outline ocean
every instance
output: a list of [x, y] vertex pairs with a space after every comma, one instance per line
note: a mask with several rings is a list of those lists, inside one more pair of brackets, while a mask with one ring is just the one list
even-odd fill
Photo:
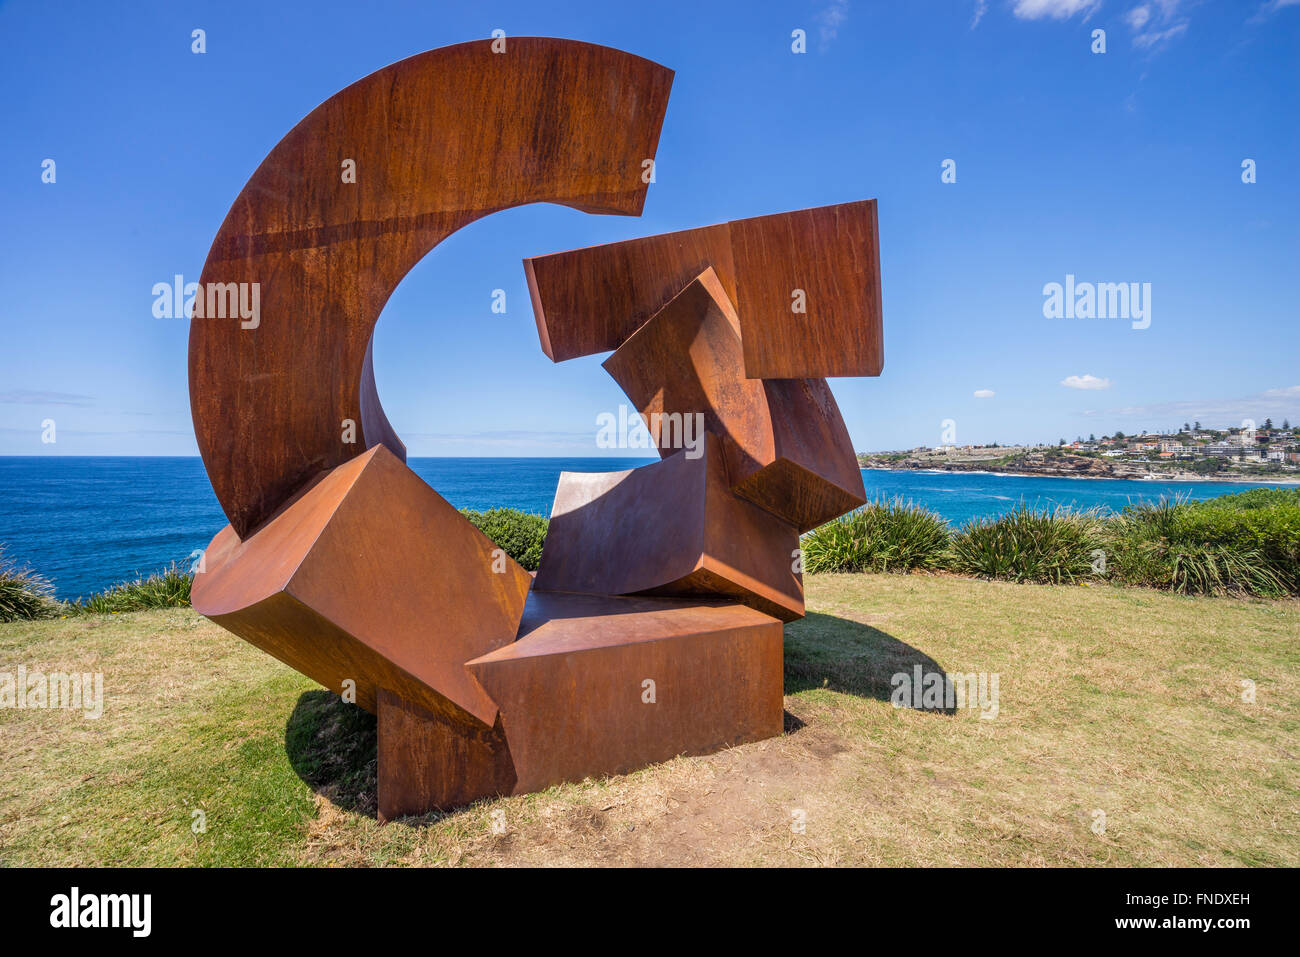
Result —
[[[202, 549], [226, 523], [199, 458], [49, 457], [0, 457], [0, 539], [8, 558], [48, 576], [63, 600], [88, 595], [120, 581], [151, 573]], [[1251, 487], [1240, 483], [1200, 483], [1027, 477], [972, 473], [863, 470], [868, 495], [903, 496], [926, 506], [958, 525], [975, 516], [1001, 514], [1021, 502], [1041, 506], [1101, 507], [1118, 510], [1131, 503], [1176, 495], [1199, 501]], [[481, 510], [506, 506], [548, 515], [560, 471], [614, 471], [649, 463], [648, 458], [412, 458], [409, 465], [455, 507]]]

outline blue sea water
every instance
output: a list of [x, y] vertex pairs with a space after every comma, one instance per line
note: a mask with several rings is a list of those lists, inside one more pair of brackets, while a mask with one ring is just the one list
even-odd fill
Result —
[[[61, 599], [85, 596], [122, 580], [153, 572], [202, 548], [226, 522], [199, 458], [84, 457], [0, 457], [0, 538], [8, 557], [51, 578]], [[1173, 495], [1199, 500], [1243, 490], [1244, 484], [1041, 478], [983, 474], [863, 470], [868, 495], [903, 496], [926, 506], [958, 525], [976, 515], [997, 515], [1019, 504], [1122, 509], [1127, 504]], [[560, 471], [612, 471], [644, 465], [651, 459], [579, 458], [417, 458], [410, 461], [412, 468], [455, 507], [481, 510], [502, 505], [548, 515]]]

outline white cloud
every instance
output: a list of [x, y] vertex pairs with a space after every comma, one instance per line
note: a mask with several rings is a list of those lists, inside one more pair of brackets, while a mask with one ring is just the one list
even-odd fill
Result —
[[1153, 49], [1186, 32], [1189, 23], [1186, 18], [1178, 19], [1178, 13], [1182, 0], [1154, 0], [1134, 7], [1123, 17], [1125, 21], [1134, 33], [1133, 46], [1142, 49]]
[[1278, 11], [1286, 7], [1300, 6], [1300, 0], [1268, 0], [1256, 10], [1255, 14], [1248, 18], [1247, 23], [1259, 23], [1266, 20]]
[[1133, 39], [1133, 45], [1145, 49], [1153, 47], [1185, 32], [1188, 26], [1187, 22], [1181, 22], [1161, 31], [1149, 31], [1136, 35]]
[[1199, 420], [1206, 426], [1220, 428], [1230, 425], [1239, 425], [1245, 418], [1260, 422], [1272, 417], [1276, 422], [1288, 417], [1293, 422], [1300, 418], [1300, 385], [1270, 389], [1256, 395], [1233, 399], [1176, 401], [1104, 410], [1105, 415], [1139, 419], [1143, 423], [1168, 423]]
[[815, 16], [819, 26], [820, 48], [824, 49], [837, 38], [839, 26], [847, 19], [849, 5], [848, 0], [831, 0], [828, 6]]
[[982, 399], [994, 397], [995, 393], [993, 390], [985, 389], [980, 389], [973, 392], [974, 397]]
[[1133, 30], [1139, 30], [1147, 23], [1150, 18], [1151, 13], [1149, 5], [1143, 4], [1132, 9], [1125, 16], [1125, 20]]
[[1086, 19], [1100, 4], [1100, 0], [1017, 0], [1013, 12], [1018, 19], [1033, 20], [1046, 18], [1059, 19], [1067, 19], [1078, 13], [1084, 13]]
[[987, 11], [988, 4], [988, 0], [976, 0], [974, 16], [970, 25], [970, 29], [975, 29]]
[[1086, 374], [1082, 376], [1073, 375], [1061, 380], [1060, 385], [1070, 388], [1085, 390], [1097, 390], [1109, 388], [1112, 384], [1110, 379], [1096, 377], [1090, 374]]

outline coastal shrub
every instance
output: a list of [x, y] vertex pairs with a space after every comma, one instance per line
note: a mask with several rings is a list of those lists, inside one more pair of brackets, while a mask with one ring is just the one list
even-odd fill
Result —
[[1176, 591], [1183, 594], [1278, 596], [1300, 593], [1300, 489], [1258, 489], [1198, 502], [1165, 499], [1128, 507], [1118, 514], [1104, 514], [1099, 510], [1037, 509], [1023, 505], [997, 518], [975, 518], [953, 533], [936, 514], [909, 502], [879, 500], [807, 534], [803, 540], [805, 571], [900, 571], [912, 568], [942, 569], [990, 578], [1022, 582], [1073, 583], [1090, 579]]
[[1126, 584], [1144, 585], [1185, 594], [1281, 596], [1287, 592], [1287, 585], [1262, 554], [1253, 550], [1239, 551], [1223, 546], [1161, 542], [1144, 542], [1120, 553], [1121, 581]]
[[495, 508], [484, 512], [461, 510], [464, 516], [526, 570], [535, 571], [539, 566], [542, 549], [548, 526], [548, 520], [543, 516], [508, 508]]
[[52, 584], [47, 579], [28, 568], [21, 568], [14, 562], [6, 557], [4, 545], [0, 545], [0, 622], [9, 622], [50, 617], [59, 610], [59, 603], [54, 600]]
[[805, 535], [802, 540], [803, 566], [806, 572], [900, 572], [912, 569], [935, 569], [943, 564], [951, 533], [947, 522], [935, 513], [910, 501], [899, 498], [888, 500], [882, 497]]
[[189, 606], [192, 578], [183, 568], [174, 563], [163, 571], [132, 581], [119, 583], [101, 592], [77, 601], [70, 606], [70, 610], [95, 613], [127, 612], [151, 609]]
[[1216, 508], [1234, 510], [1244, 510], [1267, 509], [1290, 506], [1300, 509], [1300, 487], [1282, 488], [1266, 488], [1260, 487], [1195, 503], [1197, 508]]
[[1093, 576], [1094, 552], [1102, 546], [1101, 518], [1096, 510], [1038, 509], [1022, 504], [1000, 517], [973, 518], [952, 537], [951, 568], [955, 571], [992, 578], [1041, 583], [1073, 583]]
[[1271, 597], [1300, 592], [1300, 489], [1254, 489], [1197, 503], [1167, 500], [1130, 506], [1107, 522], [1109, 563], [1117, 580], [1190, 594], [1243, 594]]

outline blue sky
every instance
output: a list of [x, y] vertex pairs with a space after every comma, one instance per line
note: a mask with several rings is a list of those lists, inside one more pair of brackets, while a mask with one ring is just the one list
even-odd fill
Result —
[[[1300, 421], [1300, 317], [1295, 288], [1299, 255], [1300, 0], [986, 0], [681, 3], [50, 3], [0, 1], [0, 290], [0, 454], [196, 455], [188, 404], [185, 320], [154, 318], [152, 285], [180, 273], [196, 281], [213, 236], [240, 188], [267, 152], [309, 110], [354, 80], [407, 55], [505, 30], [508, 35], [556, 35], [619, 47], [674, 68], [676, 76], [643, 217], [600, 217], [552, 206], [529, 206], [482, 219], [444, 242], [403, 281], [381, 316], [376, 339], [377, 378], [385, 409], [413, 455], [595, 455], [596, 417], [627, 400], [593, 357], [554, 365], [539, 350], [521, 257], [784, 210], [876, 197], [879, 201], [886, 363], [880, 378], [831, 382], [859, 451], [937, 444], [946, 418], [960, 443], [1039, 441], [1177, 425], [1188, 419], [1221, 426], [1249, 418]], [[1080, 281], [1151, 283], [1151, 326], [1137, 330], [1125, 319], [1045, 319], [1043, 287], [1070, 274]], [[191, 53], [192, 29], [206, 30], [207, 53]], [[493, 289], [507, 291], [506, 314], [491, 312]], [[793, 30], [807, 31], [807, 53], [791, 52]], [[55, 420], [57, 442], [41, 443], [43, 420]], [[1256, 183], [1242, 183], [1243, 160], [1255, 160]], [[55, 183], [42, 183], [43, 160], [55, 159]], [[946, 159], [955, 161], [956, 183], [940, 181]], [[1092, 53], [1096, 29], [1105, 30], [1106, 52]]]

